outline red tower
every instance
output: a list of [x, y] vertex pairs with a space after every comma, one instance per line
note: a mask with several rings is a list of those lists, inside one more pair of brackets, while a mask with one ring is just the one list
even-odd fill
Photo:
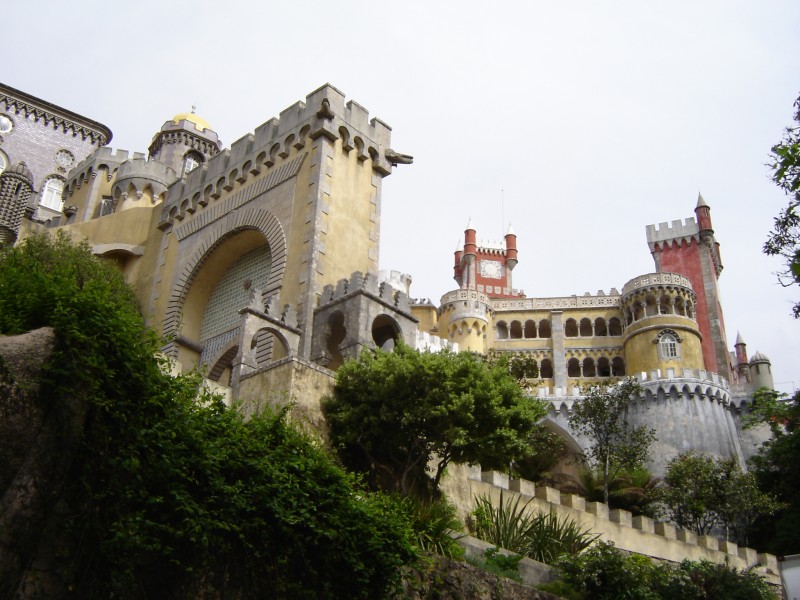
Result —
[[454, 278], [462, 289], [474, 289], [492, 298], [514, 298], [525, 297], [522, 293], [512, 288], [512, 272], [518, 261], [516, 236], [510, 226], [502, 242], [477, 242], [476, 231], [469, 222], [465, 233], [463, 249], [457, 249], [454, 256]]
[[703, 338], [702, 343], [705, 368], [731, 380], [730, 363], [722, 309], [719, 298], [718, 279], [723, 268], [720, 256], [719, 245], [714, 236], [709, 207], [699, 193], [694, 218], [687, 218], [684, 223], [677, 219], [670, 224], [662, 223], [657, 227], [653, 225], [647, 226], [647, 241], [654, 259], [657, 272], [670, 272], [682, 274], [690, 280], [697, 298], [696, 319]]

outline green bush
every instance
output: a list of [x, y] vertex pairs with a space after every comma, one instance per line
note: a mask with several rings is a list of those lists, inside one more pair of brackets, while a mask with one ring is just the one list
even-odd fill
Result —
[[[596, 600], [777, 600], [762, 577], [749, 570], [738, 571], [730, 566], [703, 561], [699, 562], [685, 561], [678, 565], [664, 563], [655, 564], [645, 556], [623, 553], [609, 543], [600, 542], [579, 556], [564, 558], [559, 565], [562, 571], [562, 582], [557, 585], [575, 598], [589, 598]], [[546, 591], [556, 588], [547, 587]]]
[[[170, 377], [156, 358], [158, 339], [145, 328], [132, 293], [113, 266], [95, 261], [86, 245], [75, 246], [64, 238], [32, 237], [18, 247], [0, 252], [0, 333], [13, 334], [48, 325], [55, 329], [56, 346], [41, 383], [41, 395], [54, 407], [73, 405], [75, 397], [85, 401], [81, 447], [77, 451], [61, 506], [69, 517], [53, 535], [69, 544], [67, 564], [61, 565], [75, 598], [195, 598], [199, 597], [268, 598], [380, 598], [397, 583], [400, 567], [417, 560], [410, 520], [394, 499], [365, 492], [352, 477], [337, 466], [319, 445], [289, 425], [283, 413], [259, 415], [247, 421], [201, 389], [198, 374]], [[0, 596], [10, 589], [0, 582]]]
[[429, 500], [398, 496], [398, 501], [409, 518], [413, 529], [417, 546], [424, 551], [451, 558], [461, 558], [464, 554], [464, 550], [457, 540], [465, 535], [462, 532], [463, 525], [456, 515], [456, 508], [443, 498], [435, 500]]
[[482, 557], [467, 557], [467, 562], [499, 577], [504, 577], [518, 582], [522, 581], [519, 571], [519, 564], [523, 556], [514, 554], [510, 555], [500, 553], [497, 547], [485, 549]]

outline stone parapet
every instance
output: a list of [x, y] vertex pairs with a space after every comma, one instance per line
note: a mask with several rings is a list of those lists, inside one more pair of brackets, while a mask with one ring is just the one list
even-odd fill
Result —
[[751, 568], [757, 563], [756, 571], [772, 585], [780, 585], [776, 557], [768, 554], [757, 554], [755, 550], [739, 547], [711, 536], [699, 536], [666, 523], [655, 523], [651, 519], [639, 516], [633, 517], [629, 511], [611, 510], [603, 503], [587, 502], [578, 496], [570, 495], [560, 496], [556, 490], [524, 480], [512, 480], [513, 485], [509, 485], [507, 476], [493, 472], [473, 473], [464, 469], [453, 469], [454, 473], [443, 483], [445, 492], [464, 518], [474, 507], [475, 498], [488, 496], [498, 503], [501, 489], [505, 497], [520, 498], [521, 505], [529, 502], [529, 510], [541, 512], [553, 511], [561, 518], [572, 518], [582, 528], [600, 534], [600, 539], [614, 543], [618, 548], [660, 560], [679, 562], [685, 559], [697, 561], [705, 559], [717, 563], [727, 563], [738, 569]]
[[656, 246], [665, 242], [680, 241], [688, 241], [695, 237], [699, 236], [699, 227], [694, 217], [689, 217], [684, 221], [678, 220], [674, 220], [670, 223], [665, 222], [659, 223], [658, 227], [649, 224], [646, 228], [647, 241], [650, 248], [651, 252], [655, 250]]
[[676, 273], [662, 272], [660, 273], [651, 273], [638, 276], [628, 281], [623, 287], [622, 295], [625, 296], [637, 290], [645, 288], [662, 286], [675, 287], [682, 287], [687, 289], [693, 291], [691, 281], [686, 277]]
[[491, 301], [492, 308], [497, 312], [510, 311], [553, 310], [563, 310], [577, 308], [619, 308], [621, 296], [613, 287], [608, 295], [601, 291], [595, 295], [587, 293], [582, 296], [574, 295], [570, 296], [546, 298], [502, 299], [495, 299]]
[[238, 185], [244, 185], [266, 170], [280, 170], [287, 159], [292, 160], [292, 153], [303, 152], [316, 140], [321, 138], [334, 142], [340, 141], [344, 152], [354, 152], [359, 163], [369, 160], [374, 173], [382, 177], [390, 174], [393, 164], [391, 155], [387, 157], [387, 152], [390, 148], [391, 128], [381, 120], [369, 117], [368, 111], [354, 101], [345, 102], [345, 95], [330, 84], [326, 84], [309, 94], [304, 102], [298, 102], [281, 112], [279, 118], [272, 118], [257, 128], [253, 134], [247, 134], [232, 144], [230, 149], [221, 151], [169, 188], [162, 215], [162, 228], [172, 221], [177, 211], [185, 202], [194, 207], [199, 199], [206, 204], [233, 190]]

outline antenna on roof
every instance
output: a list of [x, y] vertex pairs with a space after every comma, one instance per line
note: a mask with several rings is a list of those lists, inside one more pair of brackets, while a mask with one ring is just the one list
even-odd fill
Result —
[[501, 240], [503, 236], [503, 231], [505, 226], [504, 209], [504, 190], [501, 186], [501, 233]]

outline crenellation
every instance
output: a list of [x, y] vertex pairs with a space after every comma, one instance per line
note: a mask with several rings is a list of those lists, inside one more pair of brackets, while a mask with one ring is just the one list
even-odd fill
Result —
[[237, 140], [232, 144], [229, 151], [230, 157], [230, 162], [235, 165], [244, 162], [251, 154], [254, 146], [255, 136], [251, 133], [247, 133]]

